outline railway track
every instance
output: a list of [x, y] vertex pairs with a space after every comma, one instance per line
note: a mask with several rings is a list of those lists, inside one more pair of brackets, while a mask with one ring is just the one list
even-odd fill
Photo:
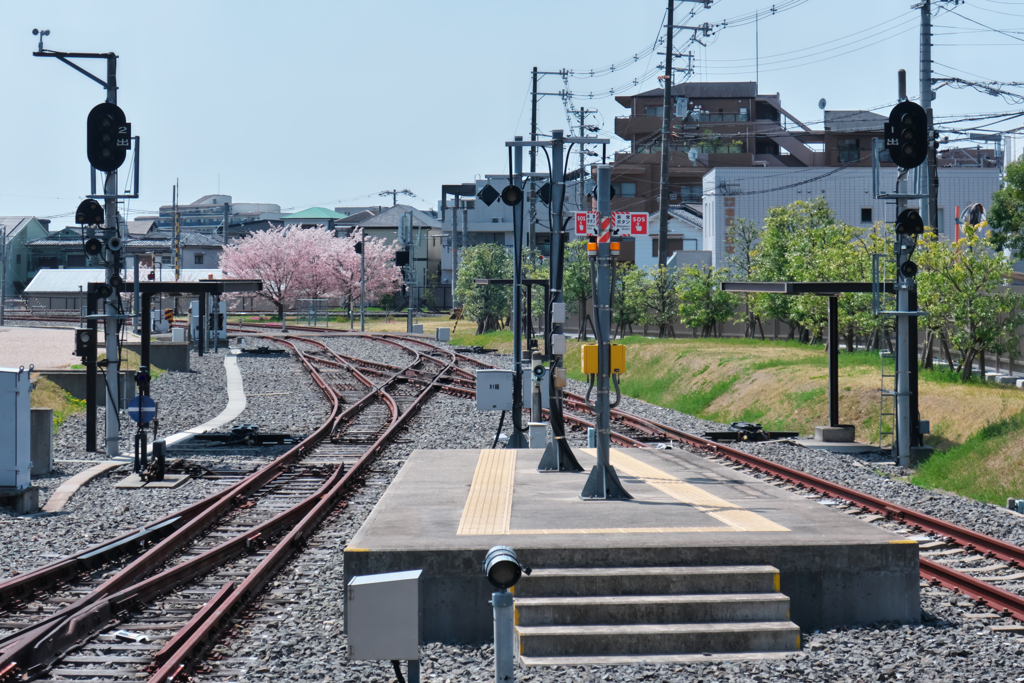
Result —
[[[8, 632], [0, 640], [0, 680], [120, 680], [144, 676], [153, 681], [179, 681], [237, 613], [253, 600], [285, 562], [302, 550], [306, 540], [328, 515], [342, 513], [344, 492], [367, 476], [370, 463], [436, 387], [436, 380], [454, 364], [454, 358], [437, 358], [408, 349], [412, 361], [405, 367], [371, 379], [315, 341], [274, 340], [293, 349], [331, 403], [331, 415], [314, 434], [264, 468], [181, 513], [148, 526], [144, 535], [130, 535], [0, 584], [0, 603]], [[312, 346], [318, 357], [298, 347]], [[153, 545], [142, 553], [141, 543]]]
[[[291, 596], [264, 592], [267, 581], [289, 561], [298, 573], [314, 573], [321, 558], [332, 551], [329, 534], [306, 546], [313, 532], [328, 516], [345, 514], [343, 492], [350, 486], [374, 480], [368, 465], [433, 389], [467, 398], [475, 396], [475, 369], [494, 366], [417, 339], [388, 335], [367, 337], [403, 350], [411, 361], [404, 367], [342, 355], [315, 338], [287, 335], [271, 339], [293, 349], [333, 406], [331, 416], [315, 434], [259, 472], [227, 482], [224, 491], [140, 530], [0, 584], [0, 662], [0, 679], [101, 680], [147, 677], [152, 681], [182, 680], [208, 648], [259, 598], [259, 612], [247, 614], [252, 620], [276, 619], [290, 608]], [[957, 592], [990, 609], [988, 616], [1024, 620], [1023, 549], [976, 532], [635, 415], [616, 409], [613, 413], [613, 441], [620, 446], [641, 447], [653, 441], [676, 442], [698, 450], [710, 458], [829, 505], [841, 511], [914, 537], [921, 545], [921, 579]], [[580, 395], [566, 394], [567, 426], [589, 427], [591, 410]], [[217, 664], [218, 675], [232, 676], [232, 661]]]

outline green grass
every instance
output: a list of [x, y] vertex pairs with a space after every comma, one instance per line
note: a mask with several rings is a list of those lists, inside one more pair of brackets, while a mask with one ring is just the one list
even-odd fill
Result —
[[1018, 497], [1024, 494], [1024, 473], [1021, 466], [1024, 462], [1024, 454], [1020, 452], [1019, 444], [1024, 435], [1024, 410], [1005, 419], [991, 423], [971, 435], [964, 443], [956, 445], [944, 452], [937, 452], [919, 466], [911, 481], [920, 486], [951, 491], [982, 501], [1003, 505], [1008, 497]]
[[39, 377], [31, 394], [31, 407], [36, 408], [49, 408], [53, 410], [53, 433], [56, 434], [61, 424], [66, 421], [68, 417], [76, 413], [84, 412], [86, 407], [86, 401], [76, 399], [49, 380], [44, 377]]

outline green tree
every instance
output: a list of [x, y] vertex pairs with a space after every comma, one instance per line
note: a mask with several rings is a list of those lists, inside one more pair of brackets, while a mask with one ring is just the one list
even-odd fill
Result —
[[[744, 219], [738, 219], [726, 230], [726, 264], [732, 272], [731, 277], [737, 281], [746, 282], [752, 281], [754, 270], [754, 255], [761, 236], [761, 228], [754, 222]], [[757, 294], [745, 293], [739, 296], [744, 304], [745, 311], [742, 319], [745, 324], [744, 337], [754, 337], [756, 328], [760, 328], [762, 340], [764, 337], [763, 326], [753, 307]]]
[[987, 215], [991, 242], [997, 249], [1009, 248], [1017, 259], [1024, 258], [1024, 158], [1007, 164], [1003, 185], [993, 196], [992, 203]]
[[633, 325], [641, 323], [644, 311], [643, 307], [642, 294], [644, 283], [644, 272], [631, 263], [625, 262], [617, 265], [615, 273], [615, 281], [612, 312], [616, 336], [625, 336], [627, 328], [633, 335]]
[[729, 269], [723, 268], [715, 269], [705, 264], [699, 267], [689, 266], [683, 270], [677, 286], [679, 302], [679, 316], [682, 323], [688, 327], [701, 330], [701, 337], [719, 336], [717, 324], [725, 321], [732, 317], [738, 304], [738, 296], [721, 290], [721, 283], [729, 279], [730, 275]]
[[513, 272], [513, 260], [511, 254], [500, 244], [481, 244], [464, 249], [462, 254], [456, 286], [456, 299], [463, 302], [463, 316], [475, 321], [477, 325], [477, 335], [501, 328], [503, 320], [507, 319], [511, 310], [511, 287], [506, 285], [475, 285], [475, 279], [511, 279]]
[[579, 332], [577, 338], [581, 340], [586, 338], [587, 322], [590, 318], [586, 304], [591, 295], [590, 264], [587, 252], [587, 240], [581, 239], [572, 241], [565, 245], [563, 268], [563, 296], [568, 312], [577, 315], [579, 320]]
[[659, 329], [659, 338], [670, 337], [674, 336], [672, 324], [678, 321], [679, 294], [678, 289], [678, 284], [680, 280], [680, 272], [678, 268], [670, 269], [664, 266], [645, 268], [644, 284], [639, 293], [640, 299], [639, 303], [643, 310], [641, 321], [646, 325], [656, 325]]
[[1024, 297], [1005, 286], [1012, 265], [1000, 250], [994, 249], [993, 240], [980, 237], [983, 223], [979, 226], [965, 225], [963, 238], [958, 242], [939, 241], [931, 232], [922, 236], [915, 257], [920, 269], [917, 277], [919, 308], [928, 312], [929, 323], [933, 328], [941, 323], [948, 335], [949, 343], [960, 356], [957, 370], [964, 380], [970, 377], [974, 360], [988, 352], [1000, 354], [1007, 353], [1013, 359], [1019, 356], [1019, 329], [1024, 323]]

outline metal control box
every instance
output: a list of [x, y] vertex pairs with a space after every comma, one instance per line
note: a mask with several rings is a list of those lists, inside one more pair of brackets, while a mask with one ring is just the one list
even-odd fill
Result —
[[11, 487], [22, 489], [31, 486], [31, 447], [30, 436], [31, 432], [30, 381], [29, 369], [0, 368], [0, 435], [4, 435], [0, 440], [0, 487]]
[[[598, 344], [589, 344], [581, 347], [581, 371], [585, 374], [592, 375], [598, 373]], [[621, 344], [610, 344], [611, 374], [622, 374], [625, 370], [625, 346]]]
[[435, 329], [435, 340], [449, 342], [451, 337], [451, 328], [445, 327], [440, 327]]
[[553, 302], [551, 309], [551, 322], [554, 324], [564, 324], [566, 320], [566, 304], [563, 302]]
[[551, 334], [551, 353], [554, 355], [564, 356], [566, 351], [566, 339], [565, 335], [559, 334]]
[[419, 660], [420, 621], [419, 580], [422, 570], [397, 572], [353, 577], [347, 588], [346, 623], [349, 658], [355, 660]]
[[[534, 382], [532, 368], [523, 368], [523, 404], [525, 408], [529, 408], [532, 404], [532, 394]], [[546, 409], [549, 404], [549, 368], [544, 368], [544, 373], [541, 382], [541, 391], [542, 407]]]
[[477, 409], [483, 411], [492, 411], [513, 410], [513, 378], [514, 374], [512, 370], [494, 369], [478, 370], [476, 376], [476, 393]]

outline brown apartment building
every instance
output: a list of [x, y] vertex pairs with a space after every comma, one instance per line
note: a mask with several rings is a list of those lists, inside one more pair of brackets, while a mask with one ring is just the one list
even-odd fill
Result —
[[[720, 167], [769, 167], [870, 166], [871, 137], [881, 137], [886, 116], [864, 111], [825, 111], [823, 126], [816, 131], [783, 109], [779, 94], [757, 94], [755, 82], [706, 82], [673, 85], [673, 119], [669, 177], [671, 205], [701, 205], [702, 178], [710, 169]], [[664, 93], [661, 88], [615, 99], [630, 112], [615, 119], [615, 133], [630, 143], [630, 151], [615, 154], [612, 179], [616, 193], [612, 209], [658, 212], [661, 174], [661, 134]], [[696, 158], [691, 161], [691, 149]]]

